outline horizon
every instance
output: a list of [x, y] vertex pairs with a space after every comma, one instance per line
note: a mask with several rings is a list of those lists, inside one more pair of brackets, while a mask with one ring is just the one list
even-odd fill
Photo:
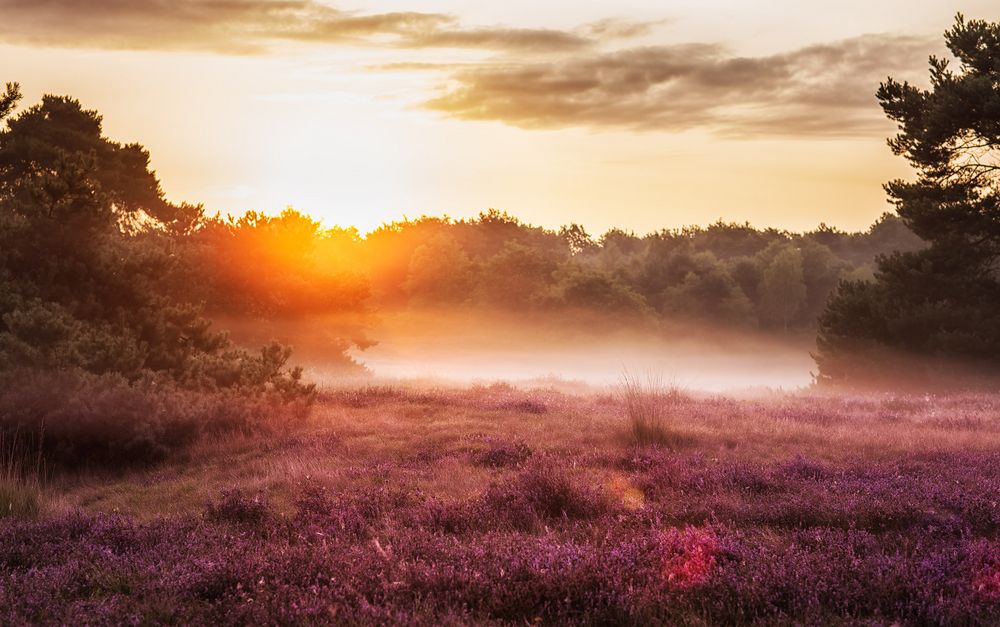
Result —
[[[145, 145], [170, 201], [203, 203], [209, 213], [240, 215], [252, 209], [273, 215], [290, 206], [328, 226], [356, 226], [362, 234], [407, 216], [449, 216], [462, 220], [494, 207], [527, 223], [552, 229], [575, 222], [595, 234], [614, 228], [639, 233], [726, 221], [801, 233], [822, 224], [853, 232], [865, 229], [888, 210], [882, 183], [911, 173], [884, 143], [894, 131], [874, 99], [875, 88], [888, 75], [925, 84], [927, 56], [944, 50], [939, 37], [960, 7], [951, 3], [850, 3], [825, 11], [822, 21], [789, 2], [772, 2], [765, 9], [722, 3], [594, 3], [569, 14], [564, 5], [481, 7], [438, 1], [329, 3], [304, 0], [288, 10], [263, 1], [247, 0], [222, 8], [189, 2], [151, 8], [93, 2], [88, 8], [63, 0], [43, 4], [0, 0], [7, 18], [0, 30], [0, 52], [10, 79], [21, 82], [27, 107], [45, 93], [70, 94], [103, 114], [108, 137]], [[989, 12], [986, 1], [962, 6], [971, 18]], [[723, 19], [722, 7], [738, 20]], [[537, 87], [553, 87], [540, 97]]]
[[[293, 206], [288, 206], [278, 212], [260, 212], [267, 217], [278, 217], [286, 211], [291, 211], [319, 224], [321, 234], [339, 230], [347, 231], [356, 230], [359, 240], [365, 240], [374, 233], [391, 227], [419, 222], [425, 220], [438, 220], [446, 224], [474, 223], [495, 210], [501, 217], [508, 218], [522, 226], [531, 229], [537, 228], [552, 233], [558, 233], [562, 227], [572, 226], [577, 223], [569, 222], [554, 226], [545, 225], [528, 222], [520, 217], [502, 209], [491, 207], [472, 215], [459, 217], [446, 214], [410, 216], [404, 215], [383, 222], [367, 230], [363, 230], [356, 225], [330, 223], [321, 216], [314, 215]], [[837, 232], [849, 235], [859, 235], [868, 233], [887, 216], [897, 217], [893, 211], [886, 211], [873, 219], [867, 226], [857, 229], [843, 229], [837, 226], [821, 222], [810, 228], [795, 230], [755, 224], [748, 221], [724, 220], [720, 217], [708, 222], [695, 224], [684, 224], [643, 231], [632, 230], [613, 225], [601, 231], [591, 231], [584, 225], [586, 233], [596, 244], [603, 235], [613, 232], [619, 232], [642, 239], [664, 234], [676, 234], [688, 230], [707, 230], [715, 226], [734, 227], [744, 227], [760, 232], [774, 231], [791, 236], [800, 236], [821, 231], [825, 227]], [[218, 213], [206, 215], [210, 219], [226, 221], [239, 219], [240, 215]]]

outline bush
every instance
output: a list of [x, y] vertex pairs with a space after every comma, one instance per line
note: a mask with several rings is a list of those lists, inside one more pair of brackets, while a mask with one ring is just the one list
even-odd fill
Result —
[[209, 504], [206, 511], [206, 517], [211, 520], [219, 522], [226, 522], [254, 528], [259, 527], [272, 518], [272, 512], [265, 495], [259, 494], [250, 497], [237, 488], [223, 492], [219, 500]]
[[514, 529], [529, 530], [546, 521], [565, 519], [573, 520], [594, 518], [611, 510], [611, 501], [604, 493], [574, 480], [563, 469], [541, 464], [534, 464], [511, 481], [492, 485], [483, 497], [484, 514]]
[[49, 463], [60, 467], [135, 465], [156, 461], [190, 444], [204, 433], [270, 430], [282, 420], [300, 420], [308, 406], [291, 404], [264, 395], [246, 396], [233, 391], [201, 391], [185, 389], [162, 379], [145, 379], [130, 383], [121, 377], [110, 375], [99, 376], [77, 371], [38, 372], [18, 371], [0, 376], [0, 434], [19, 434], [19, 451], [39, 451]]
[[478, 466], [490, 468], [503, 468], [513, 466], [521, 466], [530, 458], [533, 452], [529, 446], [522, 442], [489, 441], [487, 449], [475, 452], [472, 458], [473, 463]]

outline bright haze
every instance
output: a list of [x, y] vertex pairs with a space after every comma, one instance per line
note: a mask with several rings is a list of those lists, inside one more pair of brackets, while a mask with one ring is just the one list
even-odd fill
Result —
[[886, 75], [923, 82], [929, 53], [944, 54], [940, 35], [958, 11], [987, 17], [995, 1], [889, 0], [809, 4], [793, 0], [656, 2], [645, 0], [461, 2], [445, 0], [344, 0], [234, 0], [222, 3], [197, 0], [0, 0], [0, 62], [5, 79], [20, 80], [28, 103], [47, 93], [71, 94], [105, 115], [108, 136], [145, 144], [170, 200], [204, 202], [208, 211], [238, 214], [252, 208], [275, 213], [290, 204], [331, 224], [355, 224], [364, 231], [389, 220], [427, 213], [465, 217], [493, 206], [548, 228], [575, 221], [595, 233], [616, 226], [641, 232], [723, 219], [798, 230], [824, 223], [848, 229], [864, 228], [886, 209], [881, 182], [907, 173], [904, 162], [891, 156], [883, 141], [892, 131], [872, 95]]

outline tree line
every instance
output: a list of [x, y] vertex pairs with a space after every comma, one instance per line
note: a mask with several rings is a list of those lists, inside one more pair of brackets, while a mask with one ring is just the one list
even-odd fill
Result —
[[[708, 226], [666, 230], [641, 236], [616, 229], [595, 238], [575, 223], [556, 230], [529, 225], [494, 209], [467, 220], [427, 217], [389, 223], [363, 236], [353, 229], [326, 229], [303, 213], [287, 210], [274, 218], [255, 213], [235, 220], [210, 219], [190, 239], [204, 260], [198, 266], [218, 268], [217, 281], [204, 284], [203, 301], [221, 309], [284, 315], [327, 313], [344, 309], [364, 295], [374, 309], [474, 307], [516, 313], [556, 313], [571, 310], [603, 314], [627, 324], [638, 321], [681, 320], [782, 332], [812, 331], [830, 293], [842, 279], [871, 277], [876, 255], [893, 250], [917, 250], [923, 243], [893, 215], [883, 215], [867, 232], [849, 233], [825, 226], [804, 234], [719, 222]], [[267, 263], [247, 266], [248, 257]]]

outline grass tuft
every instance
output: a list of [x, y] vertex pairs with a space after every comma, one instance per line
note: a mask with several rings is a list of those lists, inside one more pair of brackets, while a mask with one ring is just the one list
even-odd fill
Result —
[[0, 518], [34, 518], [40, 513], [42, 500], [41, 487], [41, 461], [40, 456], [33, 466], [26, 463], [15, 435], [6, 437], [0, 430]]
[[628, 422], [629, 437], [634, 444], [641, 446], [660, 446], [675, 448], [683, 443], [684, 438], [671, 427], [670, 421], [684, 395], [677, 387], [665, 385], [660, 377], [651, 373], [641, 377], [625, 372], [620, 383], [619, 392]]

